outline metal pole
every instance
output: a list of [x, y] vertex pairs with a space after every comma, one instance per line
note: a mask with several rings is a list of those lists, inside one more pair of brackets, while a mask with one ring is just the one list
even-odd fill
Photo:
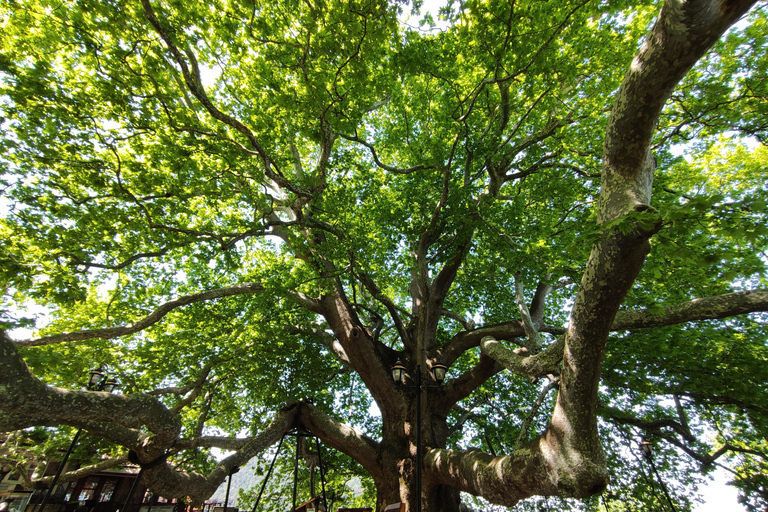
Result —
[[297, 491], [298, 473], [299, 449], [300, 436], [300, 428], [299, 428], [296, 435], [296, 448], [294, 468], [293, 498], [293, 506], [291, 510], [295, 512], [296, 506]]
[[137, 487], [142, 476], [143, 476], [144, 468], [142, 467], [139, 472], [131, 487], [121, 512], [129, 512], [128, 507], [131, 499]]
[[666, 486], [658, 473], [658, 472], [652, 458], [649, 455], [648, 460], [655, 474], [657, 479], [660, 484], [673, 512], [677, 512], [672, 500], [667, 490]]
[[417, 505], [416, 512], [422, 512], [422, 483], [421, 479], [422, 453], [422, 440], [421, 436], [422, 432], [421, 409], [421, 405], [422, 383], [420, 365], [416, 365], [417, 395], [416, 428], [417, 458], [416, 465], [416, 476], [417, 498]]
[[321, 481], [323, 500], [323, 504], [326, 511], [328, 511], [328, 506], [326, 497], [325, 484], [324, 472], [323, 468], [321, 450], [319, 439], [318, 437], [315, 437], [316, 441], [316, 447], [318, 454], [319, 466]]
[[285, 435], [285, 433], [281, 438], [275, 454], [269, 468], [268, 472], [263, 481], [259, 494], [252, 510], [252, 512], [256, 512], [259, 503], [274, 466], [276, 460], [281, 448]]
[[227, 512], [228, 502], [230, 491], [232, 477], [232, 473], [229, 474], [229, 475], [227, 487], [225, 497], [224, 508], [224, 512]]
[[78, 429], [70, 444], [70, 445], [54, 476], [50, 486], [43, 500], [37, 509], [37, 512], [42, 512], [57, 484], [59, 478], [77, 442], [82, 431], [82, 429]]

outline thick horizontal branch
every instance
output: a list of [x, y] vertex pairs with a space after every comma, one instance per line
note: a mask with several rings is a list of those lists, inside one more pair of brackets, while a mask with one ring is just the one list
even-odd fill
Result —
[[525, 336], [525, 331], [520, 321], [512, 321], [493, 325], [483, 326], [473, 330], [460, 332], [451, 338], [444, 346], [437, 349], [437, 358], [443, 364], [450, 366], [465, 352], [480, 345], [481, 340], [487, 336], [491, 336], [497, 339], [508, 340]]
[[227, 451], [237, 451], [242, 449], [243, 447], [251, 438], [239, 438], [228, 436], [196, 436], [198, 437], [183, 438], [178, 440], [174, 446], [175, 449], [185, 450], [199, 448], [216, 448]]
[[131, 395], [114, 395], [103, 392], [72, 390], [49, 387], [31, 373], [21, 357], [17, 348], [4, 331], [0, 331], [0, 425], [12, 426], [22, 421], [24, 417], [28, 418], [29, 425], [49, 424], [52, 419], [59, 423], [89, 428], [85, 422], [101, 422], [134, 430], [145, 426], [160, 444], [174, 442], [181, 428], [180, 419], [154, 397], [141, 394]]
[[425, 454], [424, 465], [427, 480], [446, 485], [477, 496], [481, 496], [493, 503], [510, 507], [533, 495], [583, 498], [598, 492], [604, 488], [594, 483], [601, 481], [602, 470], [587, 459], [573, 453], [570, 457], [551, 449], [549, 436], [545, 435], [516, 450], [511, 455], [493, 456], [478, 450], [461, 452], [444, 449], [428, 449]]
[[[509, 349], [498, 343], [498, 339], [508, 339], [520, 338], [526, 335], [522, 322], [516, 321], [489, 326], [485, 326], [469, 331], [463, 331], [452, 338], [445, 346], [438, 350], [438, 359], [449, 366], [465, 351], [477, 346], [481, 347], [482, 352], [498, 361], [513, 373], [530, 378], [543, 377], [550, 373], [557, 373], [557, 366], [562, 356], [562, 345], [561, 341], [551, 346], [538, 356], [532, 357], [523, 349]], [[658, 308], [617, 312], [610, 331], [618, 331], [665, 326], [694, 321], [728, 318], [736, 315], [757, 312], [768, 311], [768, 290], [756, 290], [726, 294], [713, 297], [697, 299], [685, 303]], [[543, 326], [540, 331], [561, 335], [565, 330], [554, 326]]]
[[151, 313], [140, 320], [130, 325], [117, 327], [95, 329], [61, 333], [27, 340], [15, 341], [16, 345], [25, 347], [38, 346], [91, 339], [109, 339], [129, 335], [143, 330], [156, 323], [176, 308], [194, 303], [207, 301], [230, 296], [259, 293], [263, 291], [263, 286], [258, 283], [244, 283], [238, 285], [182, 296], [163, 304]]
[[610, 330], [615, 331], [665, 326], [693, 321], [719, 319], [760, 311], [768, 311], [768, 290], [755, 290], [727, 294], [711, 297], [696, 299], [685, 303], [658, 308], [651, 310], [619, 311]]
[[[128, 457], [117, 457], [101, 461], [95, 464], [86, 466], [61, 474], [58, 481], [59, 484], [78, 480], [78, 479], [128, 463]], [[29, 482], [33, 485], [40, 484], [50, 486], [54, 476], [50, 476]]]

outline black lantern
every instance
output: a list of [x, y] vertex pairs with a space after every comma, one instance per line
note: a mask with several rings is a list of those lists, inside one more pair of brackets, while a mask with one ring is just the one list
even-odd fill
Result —
[[646, 460], [651, 460], [652, 450], [652, 443], [650, 442], [645, 438], [643, 438], [643, 439], [639, 446]]
[[391, 369], [394, 382], [398, 382], [403, 383], [405, 382], [405, 373], [406, 369], [403, 365], [401, 361], [398, 359], [395, 365]]
[[422, 382], [421, 365], [416, 365], [413, 377], [411, 378], [412, 384], [406, 385], [406, 368], [399, 359], [391, 369], [392, 377], [395, 383], [401, 384], [404, 388], [408, 388], [416, 390], [415, 396], [416, 400], [416, 459], [415, 463], [416, 471], [416, 486], [418, 498], [417, 503], [416, 512], [422, 512], [421, 492], [422, 488], [421, 475], [423, 457], [422, 453], [423, 449], [422, 444], [422, 422], [421, 418], [422, 406], [422, 394], [428, 390], [440, 388], [440, 386], [445, 379], [448, 367], [440, 363], [434, 363], [430, 370], [438, 385], [430, 385]]
[[90, 371], [89, 379], [86, 388], [91, 391], [104, 391], [111, 394], [119, 385], [117, 381], [113, 378], [107, 378], [102, 368], [98, 368]]
[[103, 386], [103, 391], [108, 392], [106, 393], [111, 393], [117, 388], [119, 384], [118, 383], [114, 378], [111, 378], [105, 382]]
[[104, 374], [102, 368], [98, 368], [90, 371], [90, 375], [87, 387], [90, 390], [98, 388], [104, 378]]
[[444, 381], [448, 367], [446, 365], [439, 363], [435, 363], [432, 367], [431, 371], [437, 383], [440, 384]]

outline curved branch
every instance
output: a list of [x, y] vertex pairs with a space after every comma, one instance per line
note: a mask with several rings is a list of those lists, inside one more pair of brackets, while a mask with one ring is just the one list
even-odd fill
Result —
[[212, 300], [224, 297], [247, 294], [259, 293], [263, 291], [263, 286], [258, 283], [244, 283], [238, 285], [206, 291], [179, 297], [164, 304], [142, 319], [128, 326], [96, 329], [62, 333], [25, 340], [16, 341], [15, 344], [23, 347], [40, 346], [58, 343], [84, 340], [97, 338], [102, 339], [109, 339], [129, 335], [141, 331], [158, 322], [167, 314], [178, 307], [194, 303]]
[[367, 273], [359, 272], [357, 274], [360, 281], [376, 300], [382, 303], [388, 311], [394, 323], [400, 337], [406, 346], [411, 344], [410, 336], [403, 323], [398, 311], [397, 307], [391, 299], [382, 293], [380, 289]]
[[[181, 69], [184, 80], [189, 90], [204, 107], [212, 117], [243, 134], [263, 161], [265, 174], [280, 186], [302, 197], [311, 197], [311, 193], [298, 187], [284, 177], [251, 130], [240, 121], [221, 111], [212, 103], [205, 91], [200, 78], [200, 74], [195, 57], [190, 51], [186, 51], [186, 59], [173, 40], [170, 33], [158, 20], [149, 0], [142, 0], [145, 16], [166, 45], [176, 63]], [[273, 166], [278, 172], [271, 171]], [[190, 65], [186, 64], [189, 59]]]
[[559, 382], [558, 378], [553, 378], [548, 382], [540, 392], [531, 409], [522, 424], [518, 436], [518, 438], [515, 444], [515, 449], [519, 448], [523, 445], [528, 433], [530, 427], [538, 413], [546, 397], [550, 390], [557, 387]]
[[436, 409], [447, 415], [448, 412], [456, 403], [472, 394], [472, 392], [493, 376], [502, 371], [504, 367], [492, 358], [482, 354], [477, 364], [472, 368], [457, 378], [449, 380], [442, 388], [443, 393], [440, 399], [440, 402]]
[[[145, 468], [144, 481], [151, 491], [168, 498], [181, 498], [188, 496], [194, 504], [200, 504], [213, 494], [235, 468], [245, 465], [251, 459], [278, 441], [284, 433], [291, 429], [295, 425], [298, 409], [295, 403], [291, 403], [279, 411], [275, 418], [261, 434], [243, 441], [239, 446], [238, 451], [222, 460], [209, 474], [204, 476], [194, 472], [184, 472], [174, 468], [166, 462], [151, 468]], [[147, 463], [157, 457], [152, 455], [139, 453], [140, 463]], [[189, 440], [179, 442], [179, 446], [190, 446], [195, 444]]]
[[209, 436], [181, 439], [174, 445], [174, 449], [191, 449], [201, 447], [216, 447], [237, 452], [222, 460], [207, 476], [177, 471], [167, 464], [152, 470], [147, 470], [148, 484], [152, 490], [168, 497], [191, 496], [196, 503], [205, 500], [215, 491], [233, 469], [244, 465], [255, 456], [278, 441], [283, 434], [296, 426], [299, 413], [301, 425], [317, 436], [323, 443], [348, 455], [357, 461], [375, 478], [379, 477], [380, 470], [376, 462], [379, 446], [377, 442], [325, 414], [311, 404], [293, 402], [286, 405], [267, 428], [259, 435], [251, 438], [243, 439]]
[[376, 165], [385, 170], [392, 173], [404, 175], [413, 173], [420, 170], [432, 169], [434, 166], [427, 166], [420, 164], [406, 169], [402, 169], [390, 166], [381, 162], [373, 145], [356, 136], [350, 136], [342, 134], [339, 134], [340, 137], [351, 142], [355, 142], [364, 146], [369, 150]]
[[[78, 469], [61, 474], [57, 483], [64, 483], [74, 481], [101, 471], [105, 470], [128, 463], [128, 456], [112, 458], [94, 464], [82, 467]], [[50, 486], [54, 476], [50, 476], [31, 481], [30, 484], [41, 484], [46, 486]]]
[[488, 335], [498, 339], [508, 340], [525, 336], [524, 330], [520, 321], [512, 321], [498, 324], [483, 326], [470, 331], [463, 331], [455, 335], [444, 345], [436, 350], [436, 354], [439, 361], [447, 366], [451, 366], [464, 352], [480, 345], [481, 340]]
[[655, 420], [642, 420], [631, 416], [624, 412], [611, 407], [604, 406], [600, 408], [600, 413], [613, 423], [620, 424], [631, 425], [656, 434], [662, 434], [661, 428], [669, 428], [676, 432], [688, 442], [694, 442], [695, 440], [689, 429], [679, 422], [670, 418], [666, 418]]
[[441, 311], [441, 316], [448, 318], [455, 321], [461, 325], [466, 331], [471, 330], [475, 328], [475, 322], [470, 318], [466, 318], [453, 311], [448, 310], [444, 308]]
[[522, 348], [511, 350], [500, 344], [497, 340], [490, 336], [486, 336], [482, 340], [480, 346], [482, 353], [497, 361], [512, 373], [532, 380], [552, 374], [560, 374], [559, 364], [562, 360], [565, 343], [565, 337], [560, 337], [556, 342], [537, 354], [529, 355], [528, 349]]
[[[461, 452], [445, 449], [428, 449], [425, 454], [424, 464], [428, 480], [452, 487], [471, 494], [481, 496], [493, 503], [512, 507], [521, 500], [535, 495], [585, 498], [603, 489], [583, 485], [571, 469], [548, 450], [541, 437], [508, 455], [494, 457], [479, 450], [472, 450]], [[581, 462], [585, 465], [578, 469], [584, 473], [591, 469], [588, 461], [574, 461], [572, 463]]]
[[664, 4], [659, 18], [634, 58], [617, 94], [606, 129], [604, 146], [601, 194], [598, 215], [599, 222], [625, 214], [637, 206], [649, 203], [653, 174], [642, 171], [648, 162], [650, 144], [661, 110], [674, 89], [687, 72], [704, 54], [716, 40], [754, 4], [756, 0], [694, 0], [685, 2], [668, 0]]
[[378, 481], [382, 478], [382, 469], [377, 461], [379, 456], [379, 443], [367, 436], [358, 432], [353, 428], [327, 415], [311, 404], [301, 403], [301, 424], [320, 439], [323, 443], [350, 456], [365, 468], [374, 479]]

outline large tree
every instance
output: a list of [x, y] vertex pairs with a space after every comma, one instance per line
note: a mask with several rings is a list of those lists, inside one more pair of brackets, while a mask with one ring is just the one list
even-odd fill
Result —
[[[667, 470], [728, 463], [748, 503], [766, 503], [768, 405], [766, 243], [768, 91], [765, 5], [749, 0], [675, 0], [644, 2], [470, 0], [443, 8], [437, 27], [428, 16], [418, 28], [402, 21], [411, 7], [380, 1], [16, 1], [3, 2], [0, 65], [4, 243], [1, 250], [4, 328], [32, 326], [24, 307], [44, 306], [46, 324], [26, 340], [4, 332], [0, 341], [0, 429], [7, 432], [84, 428], [117, 463], [131, 450], [153, 493], [200, 502], [212, 494], [233, 468], [259, 456], [299, 421], [325, 444], [352, 458], [376, 488], [377, 510], [398, 500], [415, 510], [416, 434], [423, 433], [423, 510], [457, 511], [462, 491], [508, 507], [532, 496], [589, 497], [609, 489], [602, 499], [631, 505], [644, 486], [625, 450], [646, 434], [662, 450]], [[77, 390], [85, 370], [106, 363], [123, 383], [121, 394]], [[390, 370], [399, 359], [409, 374], [407, 385], [393, 383]], [[429, 370], [439, 363], [449, 366], [449, 377], [439, 387]], [[422, 376], [421, 425], [416, 426], [416, 375]], [[215, 464], [204, 455], [214, 446], [232, 452]]]

